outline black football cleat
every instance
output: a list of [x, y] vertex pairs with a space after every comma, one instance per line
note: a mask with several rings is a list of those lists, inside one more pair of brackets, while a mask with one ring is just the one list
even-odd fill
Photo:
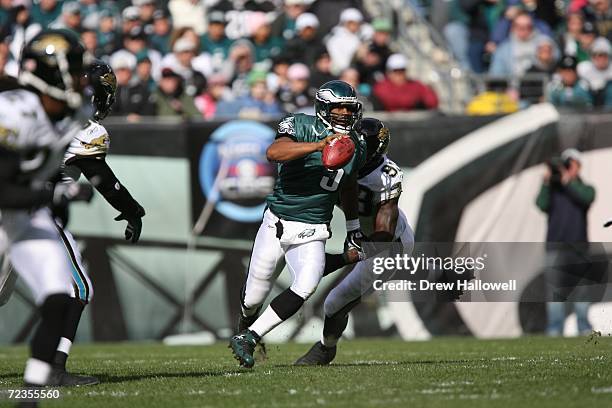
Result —
[[48, 385], [56, 387], [78, 387], [83, 386], [96, 385], [100, 383], [99, 379], [95, 377], [91, 376], [87, 376], [75, 375], [61, 369], [53, 368], [49, 377]]
[[320, 342], [315, 343], [308, 352], [297, 360], [293, 365], [300, 366], [307, 366], [328, 365], [335, 359], [337, 347], [336, 346], [330, 347], [326, 347]]

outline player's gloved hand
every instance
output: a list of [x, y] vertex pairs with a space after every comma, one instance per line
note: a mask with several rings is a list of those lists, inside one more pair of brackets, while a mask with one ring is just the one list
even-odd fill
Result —
[[355, 257], [355, 252], [359, 260], [364, 260], [366, 257], [366, 255], [362, 248], [362, 242], [366, 239], [365, 235], [361, 230], [358, 220], [347, 220], [347, 234], [344, 245], [344, 253], [351, 255], [351, 259]]
[[55, 206], [64, 206], [73, 201], [91, 201], [93, 194], [93, 189], [89, 184], [73, 183], [60, 183], [48, 186], [51, 199], [51, 204]]
[[146, 214], [144, 208], [139, 205], [137, 213], [133, 215], [128, 215], [123, 213], [113, 219], [116, 221], [126, 220], [128, 224], [125, 231], [125, 239], [134, 243], [138, 241], [140, 237], [142, 228], [142, 222], [141, 218]]

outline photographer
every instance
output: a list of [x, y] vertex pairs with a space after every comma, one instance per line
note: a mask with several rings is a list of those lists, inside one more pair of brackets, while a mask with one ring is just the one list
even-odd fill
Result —
[[548, 319], [547, 334], [553, 336], [562, 335], [565, 318], [565, 305], [573, 306], [578, 322], [578, 329], [581, 334], [588, 334], [592, 330], [587, 315], [589, 302], [570, 302], [562, 303], [579, 284], [582, 273], [585, 266], [584, 261], [578, 261], [580, 255], [575, 249], [588, 242], [587, 231], [587, 213], [595, 197], [595, 189], [591, 186], [584, 183], [580, 177], [581, 163], [580, 153], [575, 149], [566, 149], [559, 158], [555, 158], [549, 161], [542, 186], [536, 201], [537, 206], [548, 215], [547, 243], [568, 243], [573, 244], [566, 247], [559, 245], [549, 245], [549, 255], [554, 261], [554, 267], [547, 271], [547, 280], [552, 291], [552, 302], [547, 302], [547, 311]]

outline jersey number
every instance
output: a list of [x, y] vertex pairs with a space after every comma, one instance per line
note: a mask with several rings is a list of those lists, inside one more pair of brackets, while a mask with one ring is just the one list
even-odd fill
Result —
[[327, 175], [323, 176], [320, 183], [321, 188], [328, 191], [336, 191], [344, 174], [344, 169], [337, 169], [339, 170], [329, 171]]

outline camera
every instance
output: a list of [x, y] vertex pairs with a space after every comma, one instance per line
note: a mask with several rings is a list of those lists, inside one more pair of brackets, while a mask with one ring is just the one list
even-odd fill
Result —
[[550, 184], [553, 185], [561, 185], [561, 168], [569, 169], [570, 159], [564, 160], [560, 157], [554, 157], [546, 161], [547, 165], [551, 171]]

